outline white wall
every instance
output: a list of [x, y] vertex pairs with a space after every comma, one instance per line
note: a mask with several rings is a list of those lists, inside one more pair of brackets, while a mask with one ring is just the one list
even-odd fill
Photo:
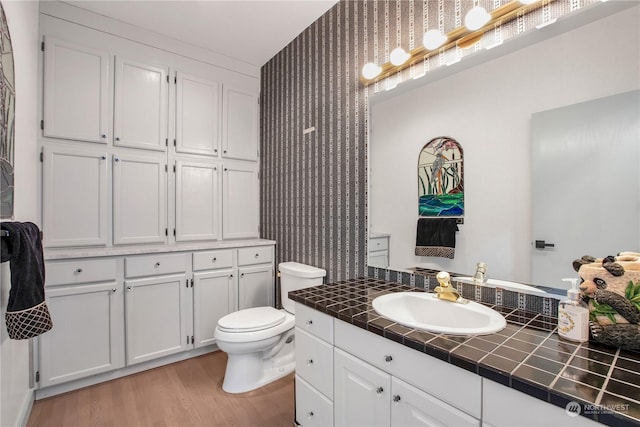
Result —
[[[390, 266], [400, 268], [419, 266], [463, 273], [473, 272], [477, 261], [487, 261], [492, 277], [529, 282], [531, 274], [531, 164], [529, 132], [531, 114], [537, 112], [640, 88], [640, 37], [638, 26], [640, 7], [635, 7], [450, 76], [395, 95], [386, 95], [382, 101], [372, 100], [370, 124], [370, 232], [390, 233]], [[455, 259], [416, 257], [414, 253], [417, 212], [417, 158], [421, 149], [430, 139], [443, 135], [457, 139], [464, 149], [465, 221], [458, 232]]]
[[[38, 1], [2, 1], [7, 20], [12, 42], [15, 65], [16, 103], [15, 159], [15, 199], [14, 212], [16, 221], [30, 221], [39, 225], [37, 182], [38, 173], [37, 112], [38, 23]], [[15, 341], [8, 338], [4, 323], [0, 328], [0, 426], [26, 425], [32, 401], [32, 391], [29, 386], [29, 341]], [[3, 323], [10, 286], [7, 266], [3, 263], [0, 304]]]

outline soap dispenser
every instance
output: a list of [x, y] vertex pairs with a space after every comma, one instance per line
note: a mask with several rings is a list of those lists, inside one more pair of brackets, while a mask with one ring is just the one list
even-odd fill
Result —
[[571, 283], [571, 288], [567, 293], [567, 299], [560, 301], [558, 311], [558, 334], [565, 339], [577, 342], [587, 342], [589, 338], [589, 310], [587, 306], [580, 298], [580, 292], [577, 287], [577, 278], [561, 279]]

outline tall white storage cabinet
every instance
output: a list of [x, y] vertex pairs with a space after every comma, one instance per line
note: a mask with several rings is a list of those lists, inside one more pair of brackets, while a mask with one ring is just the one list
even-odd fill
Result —
[[249, 164], [225, 164], [223, 172], [223, 239], [230, 239], [259, 237], [259, 223], [258, 219], [259, 205], [259, 186], [257, 165]]
[[115, 98], [114, 121], [114, 144], [119, 146], [139, 148], [162, 151], [166, 149], [167, 142], [168, 72], [166, 68], [149, 65], [116, 56], [115, 65]]
[[108, 165], [107, 152], [101, 147], [94, 149], [82, 149], [53, 146], [43, 148], [42, 156], [43, 162], [43, 224], [46, 231], [43, 244], [48, 247], [106, 245], [108, 238], [109, 215], [108, 196]]
[[223, 113], [223, 157], [235, 159], [248, 160], [254, 161], [258, 159], [258, 147], [259, 101], [257, 95], [247, 91], [225, 85], [223, 99], [224, 104]]
[[132, 26], [122, 25], [89, 12], [81, 14], [62, 2], [42, 2], [39, 25], [42, 47], [40, 70], [41, 132], [38, 137], [41, 151], [43, 240], [47, 273], [47, 297], [54, 315], [54, 329], [35, 340], [34, 374], [36, 398], [42, 398], [217, 350], [214, 334], [218, 319], [240, 308], [274, 304], [274, 241], [259, 239], [259, 184], [258, 137], [260, 69]]
[[62, 261], [47, 264], [47, 285], [45, 291], [47, 303], [55, 328], [39, 337], [40, 386], [47, 387], [124, 367], [124, 322], [123, 313], [122, 280], [117, 278], [117, 260], [112, 259]]
[[109, 112], [109, 56], [107, 52], [50, 37], [45, 37], [43, 113], [43, 134], [48, 137], [68, 139], [98, 143], [107, 143]]

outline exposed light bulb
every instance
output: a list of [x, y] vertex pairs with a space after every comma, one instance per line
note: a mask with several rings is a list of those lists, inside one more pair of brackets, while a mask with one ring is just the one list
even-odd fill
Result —
[[410, 56], [403, 48], [399, 47], [398, 47], [391, 52], [389, 58], [391, 63], [396, 66], [399, 66], [403, 64], [408, 60]]
[[381, 67], [374, 63], [368, 63], [363, 66], [362, 70], [362, 74], [364, 78], [368, 79], [372, 79], [378, 76], [382, 70]]
[[479, 6], [475, 6], [469, 11], [465, 17], [465, 27], [472, 31], [477, 30], [481, 28], [491, 20], [491, 16], [483, 7]]
[[443, 45], [447, 40], [447, 36], [438, 30], [433, 29], [426, 32], [423, 37], [423, 44], [426, 48], [430, 50], [434, 50]]

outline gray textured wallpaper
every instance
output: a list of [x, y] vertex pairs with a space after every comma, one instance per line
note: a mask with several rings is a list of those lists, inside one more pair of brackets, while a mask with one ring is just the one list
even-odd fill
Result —
[[[372, 61], [382, 64], [387, 61], [390, 51], [399, 45], [409, 51], [422, 43], [422, 36], [427, 29], [437, 28], [446, 33], [463, 24], [464, 14], [477, 3], [472, 0], [342, 1], [337, 4], [261, 68], [261, 237], [276, 240], [276, 262], [295, 261], [327, 269], [327, 283], [362, 276], [366, 274], [367, 198], [367, 133], [368, 99], [375, 93], [408, 78], [426, 74], [431, 70], [519, 34], [596, 0], [557, 0], [530, 14], [522, 16], [508, 24], [498, 25], [471, 49], [455, 48], [418, 63], [367, 88], [360, 83], [359, 74], [363, 64]], [[479, 4], [490, 10], [509, 2], [505, 0], [479, 0]]]

